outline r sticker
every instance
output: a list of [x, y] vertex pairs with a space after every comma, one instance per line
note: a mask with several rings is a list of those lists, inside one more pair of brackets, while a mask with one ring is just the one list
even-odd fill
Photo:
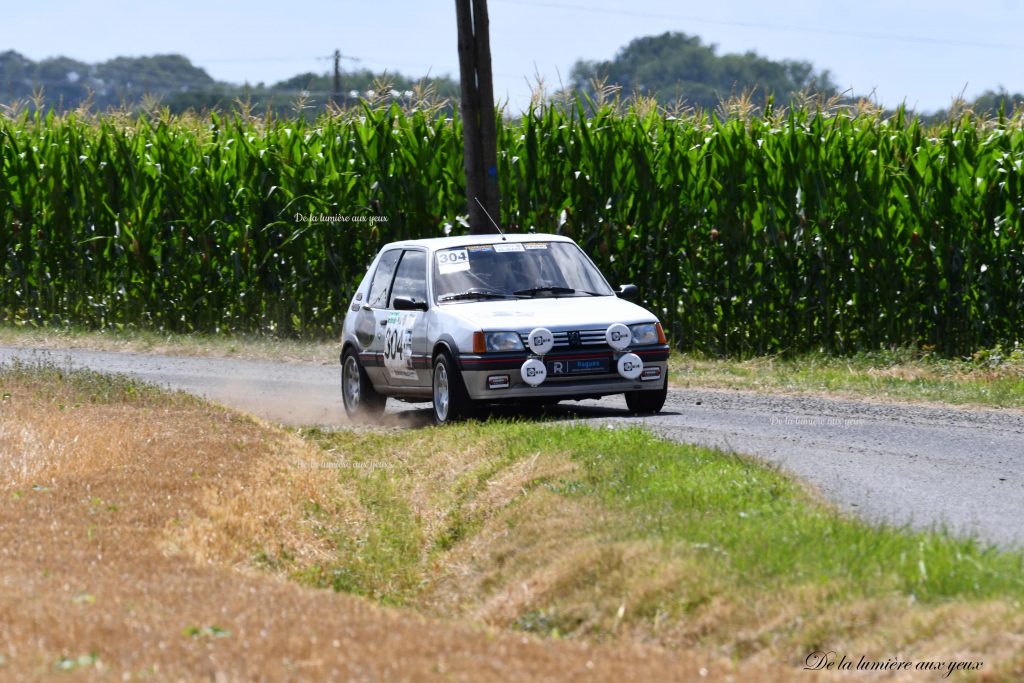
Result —
[[462, 249], [456, 250], [447, 250], [437, 252], [436, 256], [439, 273], [444, 274], [468, 270], [470, 269], [470, 264], [467, 250]]
[[495, 252], [523, 252], [525, 247], [520, 243], [502, 243], [493, 245]]
[[523, 243], [526, 250], [544, 250], [548, 249], [547, 244], [542, 242], [531, 242], [527, 243]]

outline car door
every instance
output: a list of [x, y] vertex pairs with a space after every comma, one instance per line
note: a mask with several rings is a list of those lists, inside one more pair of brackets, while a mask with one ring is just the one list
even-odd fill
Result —
[[431, 380], [427, 344], [427, 312], [423, 310], [397, 310], [394, 305], [395, 299], [402, 298], [419, 303], [427, 303], [426, 264], [426, 251], [421, 249], [405, 249], [397, 268], [389, 300], [387, 321], [384, 327], [383, 366], [387, 380], [391, 385], [417, 387], [428, 386]]
[[389, 374], [385, 370], [383, 359], [385, 347], [385, 335], [389, 314], [388, 306], [397, 265], [402, 254], [402, 249], [392, 249], [382, 254], [376, 267], [365, 303], [361, 306], [356, 325], [356, 336], [362, 348], [360, 360], [372, 383], [378, 386], [389, 383]]

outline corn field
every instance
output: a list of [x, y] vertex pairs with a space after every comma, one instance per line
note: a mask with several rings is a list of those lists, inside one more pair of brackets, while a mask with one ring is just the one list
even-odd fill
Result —
[[[670, 115], [653, 109], [576, 103], [541, 107], [498, 126], [503, 225], [514, 231], [560, 232], [576, 239], [615, 284], [633, 281], [680, 348], [728, 354], [821, 350], [841, 353], [899, 345], [927, 345], [949, 355], [1024, 340], [1024, 133], [1021, 118], [985, 122], [966, 113], [931, 129], [902, 115], [797, 110], [755, 116]], [[460, 122], [421, 111], [365, 106], [314, 120], [254, 119], [242, 113], [201, 117], [23, 114], [0, 119], [0, 319], [15, 324], [329, 336], [337, 334], [352, 292], [378, 248], [390, 240], [462, 233], [465, 205]]]

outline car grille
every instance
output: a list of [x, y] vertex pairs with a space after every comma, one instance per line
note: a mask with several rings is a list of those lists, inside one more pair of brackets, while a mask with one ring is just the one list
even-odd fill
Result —
[[[579, 346], [571, 346], [568, 339], [570, 331], [553, 331], [554, 341], [554, 348], [558, 349], [575, 348], [609, 348], [606, 341], [604, 328], [596, 330], [582, 330], [578, 331], [580, 338]], [[529, 349], [528, 339], [529, 333], [520, 333], [521, 340], [525, 348]]]

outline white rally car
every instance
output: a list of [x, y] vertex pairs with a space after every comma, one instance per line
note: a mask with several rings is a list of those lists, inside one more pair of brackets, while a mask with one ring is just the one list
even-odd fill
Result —
[[480, 235], [394, 242], [383, 247], [355, 293], [343, 325], [340, 380], [344, 405], [349, 416], [381, 414], [388, 396], [415, 402], [432, 401], [435, 421], [442, 424], [472, 414], [477, 404], [510, 402], [549, 403], [623, 394], [632, 412], [658, 412], [666, 400], [668, 346], [659, 320], [647, 310], [624, 299], [638, 292], [631, 284], [614, 291], [587, 255], [568, 237], [543, 234]]

